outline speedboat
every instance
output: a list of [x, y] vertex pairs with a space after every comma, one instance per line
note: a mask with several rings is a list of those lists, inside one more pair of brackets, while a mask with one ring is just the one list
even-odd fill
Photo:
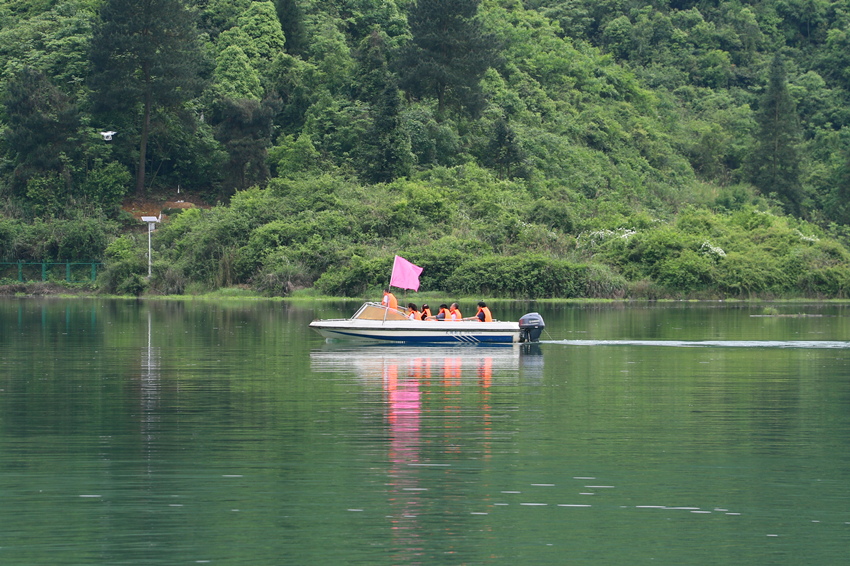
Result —
[[537, 313], [530, 313], [523, 316], [519, 322], [498, 321], [490, 322], [481, 322], [474, 318], [459, 321], [417, 320], [408, 319], [403, 309], [391, 309], [379, 303], [366, 302], [350, 319], [336, 319], [314, 320], [309, 326], [326, 338], [338, 340], [364, 340], [409, 343], [462, 343], [475, 344], [484, 343], [505, 344], [525, 342], [537, 342], [545, 326], [542, 317]]

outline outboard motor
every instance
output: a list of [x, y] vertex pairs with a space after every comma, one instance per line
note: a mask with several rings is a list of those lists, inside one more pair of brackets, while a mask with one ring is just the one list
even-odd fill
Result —
[[526, 314], [519, 319], [520, 335], [520, 342], [538, 342], [544, 328], [546, 328], [542, 316], [535, 312]]

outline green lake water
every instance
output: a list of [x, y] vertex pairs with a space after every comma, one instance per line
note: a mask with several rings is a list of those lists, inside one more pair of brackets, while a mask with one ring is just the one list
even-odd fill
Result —
[[321, 303], [0, 299], [0, 564], [569, 564], [573, 565], [646, 564], [847, 564], [850, 546], [850, 306], [830, 304], [775, 305], [781, 314], [807, 313], [808, 317], [760, 317], [763, 306], [724, 303], [608, 305], [493, 305], [495, 317], [511, 320], [536, 309], [548, 324], [543, 343], [533, 347], [421, 347], [330, 344], [306, 327], [312, 319], [350, 316], [359, 303]]

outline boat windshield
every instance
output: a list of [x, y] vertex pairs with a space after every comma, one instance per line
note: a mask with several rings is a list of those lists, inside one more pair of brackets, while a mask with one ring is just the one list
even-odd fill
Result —
[[365, 303], [351, 319], [370, 320], [388, 320], [399, 321], [408, 320], [404, 313], [393, 309], [390, 309], [380, 304], [374, 303]]

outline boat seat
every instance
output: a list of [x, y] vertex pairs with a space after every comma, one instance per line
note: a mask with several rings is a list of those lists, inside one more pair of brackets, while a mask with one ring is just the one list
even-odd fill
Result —
[[387, 309], [381, 306], [365, 305], [354, 318], [364, 320], [384, 320], [401, 321], [408, 320], [404, 314], [394, 309]]

